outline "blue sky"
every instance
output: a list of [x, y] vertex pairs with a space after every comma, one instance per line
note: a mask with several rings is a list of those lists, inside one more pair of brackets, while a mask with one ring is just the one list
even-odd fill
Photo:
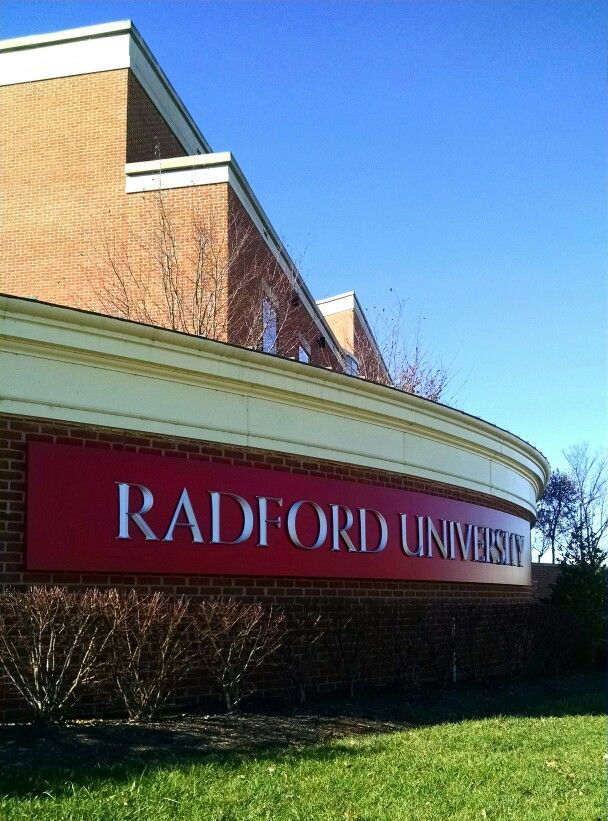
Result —
[[595, 447], [606, 443], [606, 279], [607, 133], [606, 62], [607, 4], [602, 2], [410, 2], [396, 3], [10, 2], [0, 4], [0, 33], [3, 38], [129, 18], [135, 23], [215, 151], [231, 149], [317, 298], [355, 288], [370, 316], [394, 305], [391, 291], [405, 297], [408, 326], [420, 324], [423, 344], [454, 371], [455, 405], [528, 439], [560, 467], [562, 448], [586, 439]]

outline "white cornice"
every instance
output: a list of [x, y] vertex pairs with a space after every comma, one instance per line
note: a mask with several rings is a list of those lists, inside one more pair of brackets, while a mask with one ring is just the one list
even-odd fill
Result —
[[130, 68], [188, 154], [206, 153], [211, 150], [200, 130], [132, 22], [127, 20], [111, 23], [0, 41], [0, 85], [11, 85], [113, 70]]
[[70, 29], [60, 31], [0, 40], [0, 51], [11, 51], [61, 43], [106, 36], [128, 31], [134, 26], [130, 20], [124, 20]]
[[298, 274], [296, 266], [276, 232], [235, 159], [229, 151], [209, 154], [125, 164], [125, 190], [127, 194], [224, 183], [229, 184], [256, 227], [260, 235], [289, 279], [307, 311], [339, 362], [342, 362], [343, 354], [340, 346], [304, 281]]
[[535, 514], [535, 503], [549, 478], [549, 464], [539, 452], [518, 437], [467, 414], [411, 395], [326, 370], [192, 336], [66, 308], [10, 297], [0, 297], [0, 370], [3, 374], [0, 412], [157, 433], [258, 448], [386, 470], [477, 491], [509, 501]]

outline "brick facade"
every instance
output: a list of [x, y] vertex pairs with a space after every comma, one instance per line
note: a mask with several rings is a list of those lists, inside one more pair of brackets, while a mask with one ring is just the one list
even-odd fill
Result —
[[[193, 275], [201, 261], [206, 292], [216, 270], [214, 306], [217, 321], [212, 329], [178, 326], [181, 331], [253, 348], [251, 330], [261, 318], [253, 311], [266, 291], [277, 301], [277, 354], [296, 359], [300, 343], [310, 348], [310, 364], [339, 371], [343, 368], [330, 343], [331, 331], [302, 301], [306, 292], [295, 269], [288, 278], [275, 256], [272, 236], [260, 224], [258, 206], [221, 177], [206, 177], [202, 183], [126, 194], [125, 163], [185, 156], [187, 152], [129, 67], [0, 87], [3, 111], [11, 113], [0, 120], [2, 254], [0, 260], [0, 292], [171, 327], [166, 294], [160, 285], [159, 260], [167, 265], [166, 244], [171, 244], [170, 264], [178, 267], [187, 301], [196, 298]], [[375, 640], [366, 651], [366, 682], [379, 685], [392, 679], [383, 642], [391, 635], [391, 603], [425, 603], [438, 610], [444, 605], [478, 604], [477, 616], [490, 647], [495, 647], [490, 610], [494, 607], [531, 601], [531, 587], [466, 583], [138, 574], [134, 575], [25, 572], [27, 443], [40, 441], [171, 456], [214, 463], [270, 468], [275, 471], [345, 479], [367, 485], [410, 490], [490, 507], [531, 520], [530, 512], [490, 495], [383, 471], [213, 443], [39, 419], [0, 415], [0, 586], [51, 585], [121, 587], [198, 597], [219, 594], [281, 606], [293, 622], [296, 611], [332, 602], [349, 602], [374, 626]], [[337, 341], [367, 364], [361, 375], [375, 379], [386, 376], [359, 320], [352, 312]], [[340, 680], [330, 658], [320, 649], [311, 679], [316, 691], [336, 689]], [[190, 703], [209, 696], [210, 684], [202, 674], [186, 682], [177, 699]], [[285, 675], [277, 668], [265, 670], [260, 682], [262, 693], [277, 694], [286, 686]], [[0, 686], [0, 716], [20, 710]], [[440, 632], [438, 616], [428, 616], [428, 642]], [[242, 237], [248, 237], [244, 250], [239, 250]]]
[[[391, 602], [466, 603], [487, 606], [531, 601], [531, 588], [506, 586], [403, 581], [246, 577], [227, 577], [61, 573], [34, 573], [25, 571], [26, 451], [28, 442], [39, 441], [153, 454], [224, 464], [228, 463], [322, 477], [337, 477], [364, 484], [419, 491], [492, 507], [529, 519], [525, 511], [509, 503], [483, 494], [381, 471], [210, 443], [145, 434], [135, 434], [111, 429], [2, 415], [0, 419], [0, 568], [2, 584], [17, 587], [36, 584], [54, 584], [78, 587], [93, 586], [136, 587], [143, 591], [157, 590], [194, 597], [219, 594], [246, 600], [258, 600], [285, 608], [288, 615], [300, 607], [313, 608], [328, 602], [347, 601], [374, 619], [390, 619], [385, 606]], [[313, 687], [319, 691], [339, 687], [339, 680], [326, 655], [321, 651], [313, 675]], [[389, 679], [385, 655], [378, 649], [367, 661], [370, 682], [380, 684]], [[184, 686], [178, 695], [181, 700], [189, 702], [210, 696], [211, 687], [202, 677]], [[261, 683], [263, 693], [277, 694], [287, 685], [278, 672], [269, 670]], [[5, 694], [4, 710], [18, 709], [17, 703], [8, 704]], [[390, 635], [388, 623], [377, 627], [381, 632]]]
[[[228, 184], [206, 185], [126, 195], [124, 163], [183, 156], [185, 151], [131, 71], [126, 69], [0, 87], [3, 108], [14, 113], [0, 124], [0, 142], [3, 146], [1, 219], [3, 226], [3, 252], [0, 264], [0, 288], [3, 292], [171, 327], [161, 280], [159, 261], [162, 238], [174, 248], [187, 300], [191, 299], [193, 271], [204, 256], [207, 292], [213, 292], [216, 320], [211, 328], [186, 327], [182, 330], [247, 345], [252, 325], [260, 323], [258, 303], [264, 279], [274, 280], [280, 300], [279, 354], [295, 358], [300, 335], [311, 348], [311, 364], [340, 369], [339, 364], [309, 312], [289, 285], [271, 251]], [[245, 234], [249, 237], [245, 255], [236, 252]], [[146, 291], [146, 309], [141, 311], [142, 293]], [[207, 245], [203, 255], [199, 254], [202, 237]]]
[[11, 114], [0, 119], [0, 142], [2, 146], [0, 215], [3, 251], [0, 262], [0, 290], [7, 293], [82, 307], [93, 297], [88, 279], [91, 274], [89, 262], [99, 241], [100, 230], [109, 215], [123, 212], [127, 92], [127, 71], [114, 71], [0, 87], [2, 110]]
[[559, 564], [537, 563], [533, 563], [531, 567], [532, 573], [532, 585], [535, 599], [542, 601], [550, 598], [553, 587], [556, 581], [560, 566]]

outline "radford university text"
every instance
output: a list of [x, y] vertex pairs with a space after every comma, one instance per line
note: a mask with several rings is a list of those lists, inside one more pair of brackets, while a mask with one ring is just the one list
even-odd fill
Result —
[[[432, 558], [435, 551], [445, 559], [459, 559], [522, 566], [523, 536], [499, 529], [426, 516], [398, 513], [397, 521], [378, 510], [358, 507], [353, 510], [345, 504], [331, 503], [324, 506], [312, 500], [298, 499], [286, 506], [282, 497], [256, 496], [252, 501], [232, 492], [209, 491], [207, 500], [195, 500], [201, 503], [196, 512], [187, 488], [183, 488], [171, 515], [160, 535], [154, 531], [145, 516], [151, 512], [154, 504], [154, 496], [151, 489], [143, 485], [117, 481], [117, 539], [132, 539], [133, 529], [149, 541], [173, 542], [177, 532], [185, 530], [191, 543], [218, 545], [236, 545], [253, 540], [259, 548], [269, 548], [272, 542], [269, 529], [279, 531], [294, 548], [305, 550], [325, 549], [377, 554], [396, 542], [407, 557]], [[276, 543], [286, 540], [277, 538]]]
[[29, 444], [27, 559], [29, 569], [93, 570], [164, 573], [426, 579], [487, 582], [502, 584], [529, 584], [529, 522], [511, 513], [459, 500], [448, 487], [446, 497], [393, 486], [376, 486], [339, 476], [327, 477], [227, 463], [215, 463], [174, 457], [40, 443]]

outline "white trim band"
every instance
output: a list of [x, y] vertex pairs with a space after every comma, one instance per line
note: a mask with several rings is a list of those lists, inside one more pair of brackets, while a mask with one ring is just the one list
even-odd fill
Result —
[[0, 412], [168, 435], [256, 448], [390, 471], [481, 492], [513, 503], [532, 513], [551, 472], [546, 459], [529, 444], [509, 433], [462, 412], [405, 393], [326, 370], [192, 336], [43, 303], [11, 297], [0, 297], [0, 371], [3, 375]]

